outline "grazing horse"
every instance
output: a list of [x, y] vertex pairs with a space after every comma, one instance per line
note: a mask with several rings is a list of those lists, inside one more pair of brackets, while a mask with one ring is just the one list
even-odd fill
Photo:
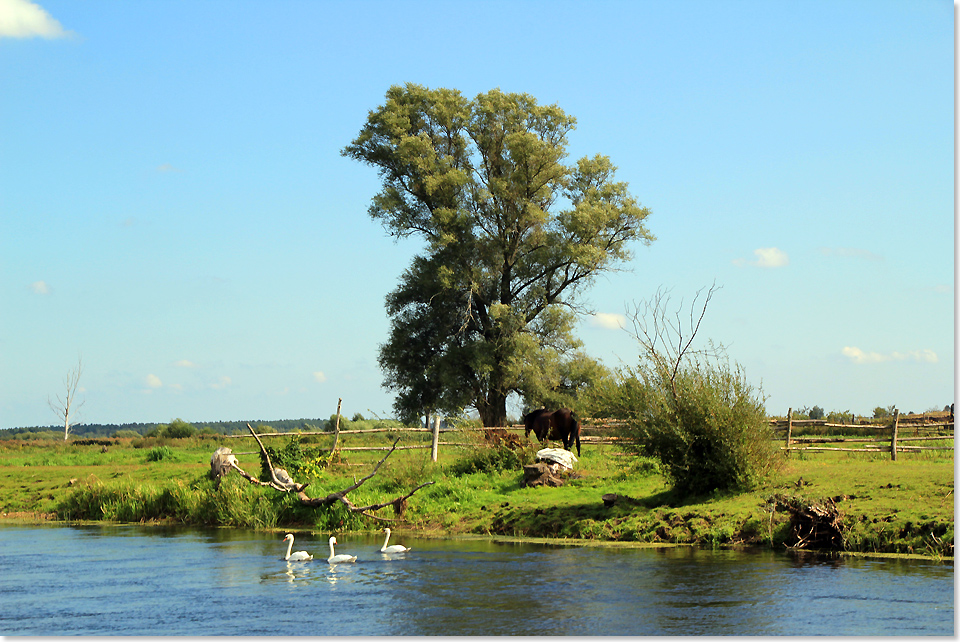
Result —
[[563, 408], [553, 412], [542, 409], [535, 410], [523, 416], [525, 428], [525, 437], [529, 437], [531, 429], [541, 443], [549, 439], [561, 439], [565, 449], [570, 450], [574, 442], [576, 443], [578, 457], [580, 453], [580, 426], [571, 409]]
[[552, 414], [545, 409], [536, 409], [523, 416], [525, 428], [525, 438], [528, 438], [532, 429], [537, 439], [541, 442], [548, 438]]

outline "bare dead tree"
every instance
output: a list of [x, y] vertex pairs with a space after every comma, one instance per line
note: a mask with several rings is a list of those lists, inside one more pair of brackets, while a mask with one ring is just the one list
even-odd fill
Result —
[[670, 382], [672, 395], [676, 397], [676, 378], [685, 359], [699, 356], [715, 358], [723, 353], [723, 346], [710, 342], [706, 348], [693, 350], [692, 345], [699, 331], [708, 306], [715, 292], [722, 288], [714, 283], [709, 287], [698, 290], [689, 309], [689, 318], [683, 322], [683, 301], [672, 313], [670, 309], [670, 291], [661, 287], [649, 301], [634, 303], [633, 310], [627, 309], [627, 316], [632, 322], [634, 336], [655, 368], [663, 372]]
[[380, 521], [393, 522], [398, 520], [382, 517], [371, 512], [392, 505], [397, 515], [401, 514], [408, 498], [421, 489], [434, 483], [433, 481], [421, 484], [406, 494], [382, 503], [363, 506], [357, 506], [347, 498], [347, 493], [351, 492], [376, 475], [377, 471], [396, 448], [399, 441], [399, 436], [383, 458], [379, 461], [368, 475], [344, 489], [330, 493], [323, 497], [310, 498], [304, 491], [309, 484], [298, 484], [283, 468], [274, 468], [268, 453], [259, 437], [248, 423], [248, 428], [260, 447], [261, 456], [271, 474], [271, 481], [262, 481], [240, 468], [235, 457], [229, 448], [217, 448], [211, 459], [211, 476], [215, 478], [218, 486], [221, 478], [233, 469], [250, 482], [257, 485], [270, 487], [282, 492], [296, 492], [302, 505], [312, 507], [329, 506], [339, 502], [346, 506], [349, 510]]
[[76, 369], [69, 371], [64, 380], [65, 391], [63, 397], [57, 395], [55, 403], [48, 395], [48, 404], [64, 426], [64, 440], [67, 441], [70, 428], [76, 424], [76, 414], [85, 402], [75, 403], [76, 395], [82, 370], [82, 358], [78, 356], [78, 363]]

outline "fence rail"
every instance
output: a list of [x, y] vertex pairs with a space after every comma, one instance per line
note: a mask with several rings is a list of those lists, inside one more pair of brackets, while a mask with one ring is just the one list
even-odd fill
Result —
[[[932, 450], [953, 450], [954, 446], [909, 445], [905, 442], [930, 442], [954, 440], [954, 425], [952, 413], [932, 413], [921, 415], [900, 415], [899, 410], [894, 410], [894, 415], [883, 423], [861, 419], [851, 424], [830, 422], [824, 419], [793, 419], [792, 407], [785, 418], [770, 418], [770, 423], [777, 433], [785, 432], [774, 439], [785, 442], [781, 449], [787, 451], [788, 456], [794, 452], [890, 452], [894, 461], [899, 453], [914, 453]], [[396, 450], [432, 449], [432, 458], [436, 460], [438, 446], [464, 447], [472, 444], [458, 441], [438, 441], [440, 433], [465, 433], [464, 428], [440, 428], [437, 421], [433, 427], [375, 428], [336, 431], [339, 436], [384, 433], [432, 433], [434, 440], [430, 443], [397, 446]], [[619, 434], [619, 430], [629, 425], [627, 420], [581, 418], [581, 443], [585, 445], [628, 445], [636, 442]], [[868, 436], [794, 436], [793, 429], [805, 427], [822, 427], [843, 430], [870, 430], [875, 434]], [[282, 432], [257, 434], [262, 438], [287, 436], [334, 435], [334, 431], [312, 431], [308, 432]], [[525, 430], [524, 424], [514, 424], [502, 427], [482, 427], [465, 429], [474, 432], [495, 431], [521, 432]], [[339, 451], [386, 451], [392, 447], [386, 446], [338, 446]], [[250, 438], [250, 435], [224, 435], [229, 438]], [[863, 445], [856, 448], [842, 447], [846, 443]], [[890, 430], [890, 435], [880, 434]]]
[[[918, 446], [900, 445], [906, 441], [932, 441], [954, 439], [954, 419], [952, 408], [949, 412], [901, 416], [899, 410], [895, 409], [889, 424], [869, 422], [865, 423], [842, 424], [830, 423], [822, 419], [793, 420], [792, 408], [788, 410], [786, 419], [770, 419], [775, 428], [782, 428], [786, 431], [785, 444], [782, 449], [787, 451], [788, 457], [793, 451], [806, 452], [825, 452], [834, 451], [857, 452], [889, 452], [893, 461], [897, 460], [898, 453], [920, 452], [926, 450], [954, 450], [954, 446]], [[821, 426], [845, 429], [870, 429], [878, 433], [890, 430], [890, 437], [843, 437], [829, 438], [807, 437], [794, 437], [792, 433], [794, 426]], [[793, 444], [818, 443], [847, 443], [865, 443], [864, 448], [853, 448], [809, 446], [797, 447]], [[903, 429], [911, 428], [915, 436], [911, 437], [900, 436], [901, 420]], [[865, 444], [876, 443], [885, 445], [869, 446]], [[920, 436], [920, 432], [936, 432]], [[944, 432], [952, 433], [945, 436]]]

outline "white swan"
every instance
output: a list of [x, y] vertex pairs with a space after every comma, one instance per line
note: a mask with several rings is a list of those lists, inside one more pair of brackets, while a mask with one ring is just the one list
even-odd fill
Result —
[[287, 534], [283, 541], [289, 541], [286, 553], [283, 559], [289, 561], [305, 561], [312, 560], [313, 556], [304, 551], [300, 551], [293, 553], [291, 553], [294, 541], [294, 537], [293, 534]]
[[356, 562], [357, 558], [358, 557], [344, 554], [335, 555], [334, 546], [337, 542], [336, 537], [330, 537], [329, 541], [330, 555], [327, 559], [328, 563], [333, 564], [351, 562]]
[[396, 545], [388, 546], [389, 539], [391, 534], [391, 528], [385, 528], [386, 538], [383, 545], [380, 549], [381, 553], [400, 553], [412, 550], [408, 547], [400, 545]]

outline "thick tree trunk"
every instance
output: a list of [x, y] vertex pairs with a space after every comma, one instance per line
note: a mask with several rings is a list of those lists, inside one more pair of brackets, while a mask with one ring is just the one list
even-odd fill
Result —
[[484, 427], [502, 427], [506, 425], [506, 394], [496, 390], [489, 390], [477, 409]]

